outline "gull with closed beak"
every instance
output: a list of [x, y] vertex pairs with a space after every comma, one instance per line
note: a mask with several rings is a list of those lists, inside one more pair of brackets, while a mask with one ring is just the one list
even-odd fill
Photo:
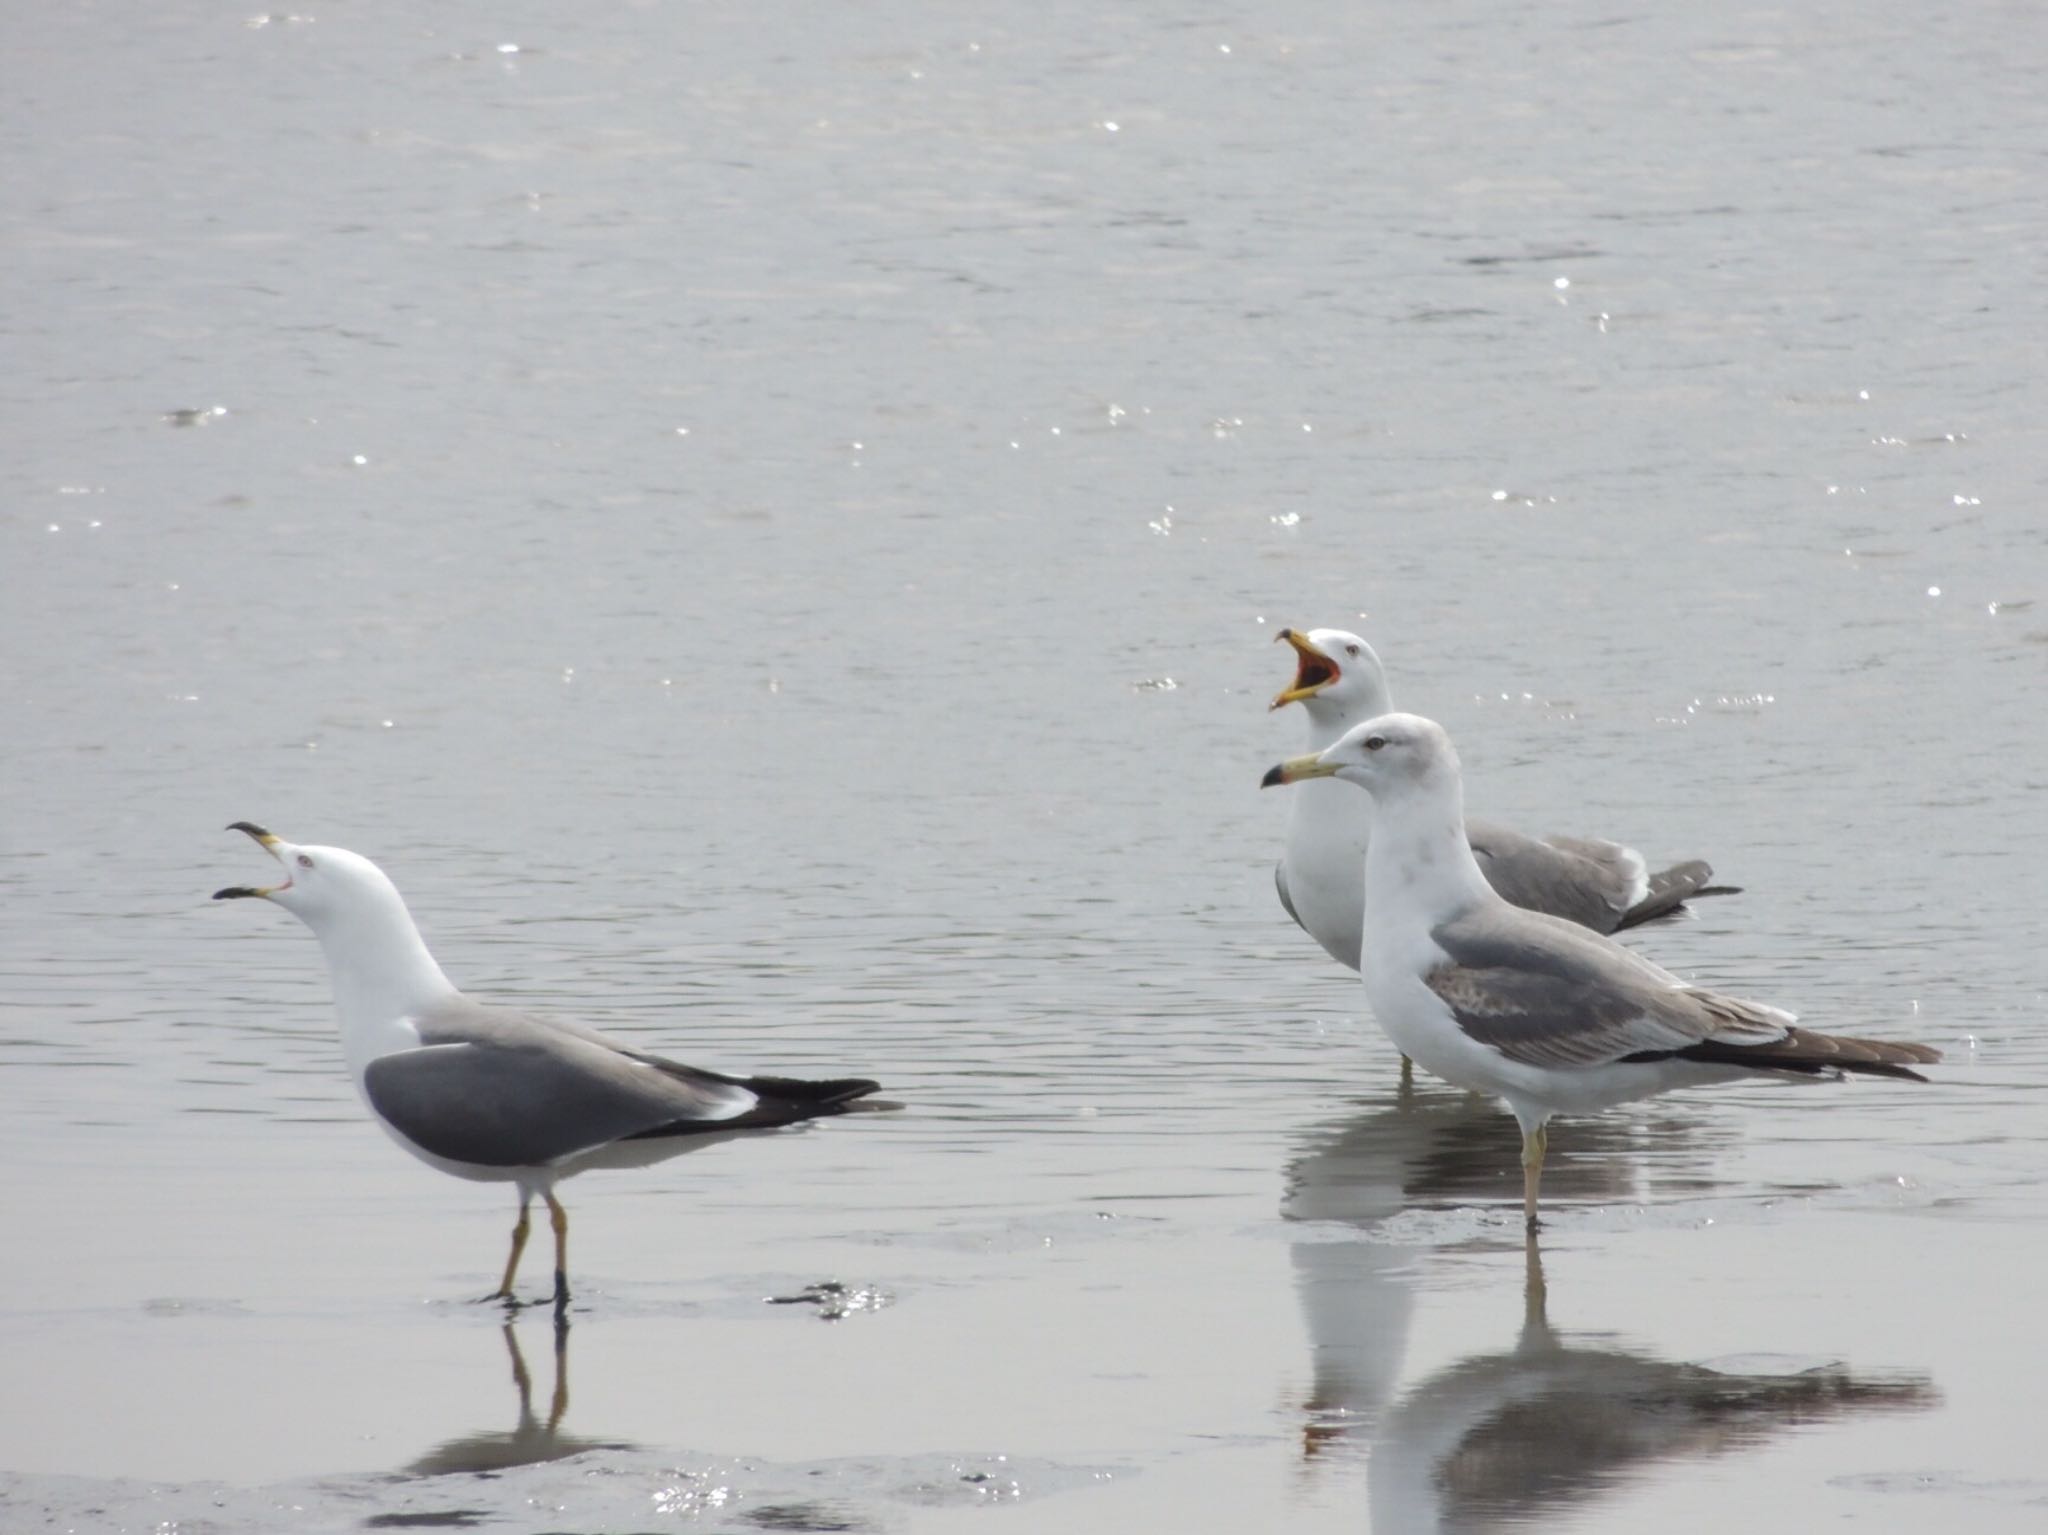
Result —
[[1263, 787], [1335, 778], [1370, 792], [1379, 814], [1365, 859], [1361, 975], [1376, 1020], [1405, 1056], [1454, 1085], [1503, 1099], [1522, 1127], [1525, 1221], [1533, 1232], [1551, 1116], [1588, 1113], [1673, 1089], [1751, 1077], [1837, 1077], [1849, 1073], [1925, 1081], [1912, 1067], [1940, 1060], [1940, 1052], [1926, 1045], [1834, 1036], [1800, 1028], [1787, 1011], [1693, 986], [1587, 927], [1509, 904], [1489, 884], [1465, 832], [1459, 759], [1445, 730], [1420, 716], [1393, 713], [1359, 724], [1321, 752], [1284, 761], [1265, 774]]

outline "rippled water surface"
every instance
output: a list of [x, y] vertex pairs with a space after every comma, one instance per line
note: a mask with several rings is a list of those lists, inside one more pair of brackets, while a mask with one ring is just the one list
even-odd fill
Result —
[[[0, 132], [6, 262], [0, 1050], [9, 1277], [0, 1306], [0, 1522], [13, 1529], [958, 1529], [1101, 1530], [2035, 1529], [2048, 1496], [2038, 1445], [2048, 1050], [2048, 403], [2042, 391], [2048, 24], [2032, 7], [1408, 7], [346, 5], [299, 15], [176, 2], [43, 6], [15, 17]], [[1302, 738], [1275, 630], [1354, 627], [1379, 645], [1400, 702], [1446, 721], [1487, 815], [1710, 860], [1746, 892], [1629, 939], [1667, 966], [1837, 1028], [1928, 1040], [1949, 1053], [1934, 1082], [1703, 1091], [1555, 1128], [1540, 1273], [1521, 1246], [1512, 1121], [1439, 1085], [1404, 1098], [1356, 986], [1284, 919], [1270, 883], [1286, 805], [1258, 776]], [[503, 1190], [430, 1176], [365, 1121], [341, 1065], [318, 945], [283, 911], [205, 897], [264, 870], [236, 818], [376, 857], [464, 987], [723, 1069], [878, 1076], [905, 1106], [569, 1183], [581, 1293], [567, 1333], [466, 1303], [495, 1277], [512, 1211]]]

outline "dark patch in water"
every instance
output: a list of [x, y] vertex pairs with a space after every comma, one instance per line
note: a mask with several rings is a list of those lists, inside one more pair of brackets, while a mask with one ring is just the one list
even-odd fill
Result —
[[836, 1511], [820, 1503], [787, 1503], [760, 1506], [743, 1516], [747, 1523], [762, 1529], [796, 1532], [856, 1532], [871, 1529], [871, 1525], [848, 1512]]

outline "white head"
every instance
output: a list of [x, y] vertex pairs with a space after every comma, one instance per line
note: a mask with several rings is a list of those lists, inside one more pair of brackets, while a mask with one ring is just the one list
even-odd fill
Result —
[[1413, 714], [1391, 713], [1357, 724], [1322, 752], [1291, 759], [1270, 769], [1262, 781], [1262, 787], [1333, 776], [1365, 788], [1380, 800], [1423, 789], [1442, 793], [1446, 785], [1455, 794], [1460, 780], [1459, 759], [1446, 732], [1435, 722]]
[[389, 923], [395, 914], [409, 929], [412, 923], [399, 892], [388, 877], [370, 860], [345, 849], [313, 845], [294, 845], [249, 822], [235, 822], [228, 828], [246, 833], [279, 860], [287, 875], [281, 884], [266, 887], [236, 886], [216, 891], [215, 900], [255, 897], [267, 899], [295, 914], [318, 934], [340, 927]]
[[1392, 707], [1381, 662], [1368, 643], [1357, 635], [1338, 629], [1319, 628], [1306, 632], [1284, 627], [1275, 637], [1293, 647], [1297, 669], [1294, 683], [1274, 697], [1270, 706], [1273, 710], [1299, 701], [1317, 723], [1347, 726], [1387, 714]]
[[279, 860], [287, 874], [282, 883], [266, 887], [233, 886], [216, 892], [215, 899], [262, 897], [289, 910], [313, 930], [326, 954], [342, 1022], [344, 1047], [355, 1070], [390, 1049], [417, 1045], [418, 1037], [404, 1021], [456, 992], [427, 949], [400, 894], [386, 875], [366, 858], [341, 848], [291, 844], [252, 823], [236, 822], [229, 829], [245, 832]]

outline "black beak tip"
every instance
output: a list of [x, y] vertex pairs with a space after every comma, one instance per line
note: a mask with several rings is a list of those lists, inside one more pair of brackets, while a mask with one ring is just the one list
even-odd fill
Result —
[[273, 835], [264, 828], [248, 821], [238, 821], [229, 824], [226, 829], [245, 833], [253, 838], [262, 839]]
[[1275, 765], [1266, 772], [1260, 783], [1260, 788], [1279, 786], [1286, 782], [1283, 766]]
[[229, 899], [254, 897], [259, 893], [251, 887], [226, 887], [215, 892], [212, 898], [217, 901]]

